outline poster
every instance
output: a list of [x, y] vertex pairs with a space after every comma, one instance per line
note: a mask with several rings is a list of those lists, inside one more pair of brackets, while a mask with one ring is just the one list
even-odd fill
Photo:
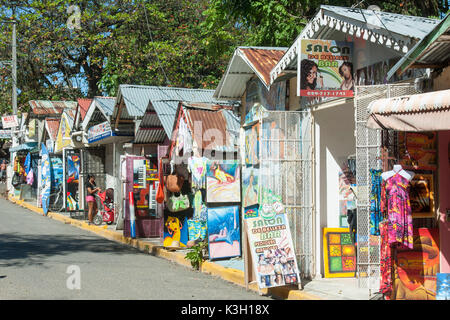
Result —
[[240, 240], [240, 225], [239, 206], [228, 206], [222, 207], [208, 208], [207, 228], [208, 230], [209, 256], [210, 260], [221, 258], [227, 258], [239, 256], [241, 255]]
[[434, 189], [433, 174], [416, 174], [410, 183], [410, 189], [409, 193], [410, 197], [410, 202], [412, 213], [413, 218], [419, 218], [434, 217]]
[[188, 227], [187, 218], [188, 217], [171, 213], [164, 216], [163, 247], [186, 247], [188, 240]]
[[244, 166], [242, 172], [242, 204], [244, 208], [257, 204], [259, 201], [259, 186], [258, 182], [259, 178], [259, 168], [254, 167], [250, 166], [251, 167]]
[[353, 93], [355, 82], [353, 78], [354, 74], [352, 58], [353, 58], [353, 43], [330, 40], [305, 39], [301, 41], [301, 51], [299, 65], [298, 69], [300, 73], [298, 89], [298, 96], [307, 97], [312, 99], [324, 97], [353, 97]]
[[259, 163], [259, 156], [260, 140], [259, 133], [260, 125], [261, 124], [257, 123], [249, 127], [245, 131], [245, 164], [250, 165], [255, 165]]
[[207, 164], [207, 202], [240, 202], [241, 199], [240, 194], [240, 167], [238, 161], [232, 160], [227, 161], [212, 161]]
[[415, 170], [436, 170], [437, 166], [437, 140], [436, 133], [432, 132], [399, 132], [398, 139], [400, 163], [404, 169]]
[[246, 226], [250, 246], [251, 256], [255, 270], [257, 281], [260, 288], [267, 288], [293, 284], [297, 284], [299, 280], [299, 272], [294, 250], [291, 234], [286, 214], [279, 214], [273, 219], [267, 220], [260, 217], [256, 218], [250, 218], [246, 220]]
[[414, 230], [414, 245], [413, 249], [397, 249], [397, 260], [394, 264], [393, 285], [392, 300], [436, 300], [436, 294], [437, 274], [439, 270], [439, 233], [438, 229], [419, 228]]
[[437, 275], [436, 296], [436, 300], [450, 300], [450, 273], [438, 273]]
[[324, 270], [326, 278], [334, 278], [355, 277], [356, 273], [356, 251], [351, 238], [348, 228], [324, 228], [323, 235], [324, 257]]
[[79, 211], [79, 185], [80, 171], [81, 161], [80, 154], [72, 151], [66, 150], [65, 160], [66, 166], [66, 177], [65, 175], [66, 186], [65, 203], [66, 211]]
[[255, 218], [259, 216], [259, 204], [255, 204], [257, 205], [254, 205], [247, 207], [244, 208], [244, 219]]

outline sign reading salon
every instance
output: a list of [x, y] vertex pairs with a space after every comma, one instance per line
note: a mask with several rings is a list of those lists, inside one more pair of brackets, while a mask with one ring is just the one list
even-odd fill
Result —
[[109, 137], [112, 135], [112, 131], [110, 125], [108, 121], [106, 121], [91, 127], [88, 130], [88, 142], [91, 143], [98, 141], [107, 137]]

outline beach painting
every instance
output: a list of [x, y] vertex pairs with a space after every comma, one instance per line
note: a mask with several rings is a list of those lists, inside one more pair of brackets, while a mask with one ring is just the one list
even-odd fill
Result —
[[240, 202], [240, 167], [238, 161], [232, 160], [227, 161], [212, 161], [207, 164], [207, 203], [232, 202]]
[[240, 256], [241, 255], [240, 240], [240, 227], [239, 206], [227, 206], [223, 207], [208, 208], [208, 217], [207, 221], [209, 250], [209, 256], [210, 260]]

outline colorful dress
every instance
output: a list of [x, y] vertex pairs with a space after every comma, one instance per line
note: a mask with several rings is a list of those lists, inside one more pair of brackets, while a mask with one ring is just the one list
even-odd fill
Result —
[[387, 221], [384, 221], [379, 224], [380, 232], [380, 269], [381, 277], [380, 288], [380, 292], [384, 295], [386, 299], [389, 299], [390, 295], [392, 291], [392, 253], [391, 248], [388, 241]]
[[412, 213], [409, 195], [409, 180], [397, 173], [384, 182], [383, 182], [381, 195], [387, 219], [387, 233], [389, 246], [401, 246], [413, 249], [413, 236]]
[[380, 235], [379, 223], [380, 223], [382, 219], [381, 204], [380, 206], [381, 200], [381, 190], [382, 180], [381, 175], [382, 171], [380, 170], [370, 169], [371, 179], [371, 185], [372, 185], [370, 197], [370, 235]]

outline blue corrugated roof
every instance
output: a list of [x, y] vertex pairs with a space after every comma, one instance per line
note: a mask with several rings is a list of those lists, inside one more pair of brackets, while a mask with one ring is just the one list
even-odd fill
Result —
[[99, 107], [104, 111], [107, 116], [111, 116], [113, 114], [115, 103], [115, 98], [107, 97], [95, 97], [94, 99]]

